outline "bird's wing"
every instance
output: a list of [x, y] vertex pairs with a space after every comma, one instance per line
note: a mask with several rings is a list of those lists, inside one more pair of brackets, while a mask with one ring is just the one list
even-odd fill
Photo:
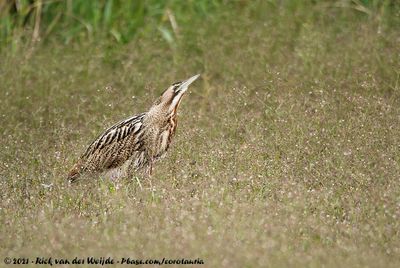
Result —
[[108, 145], [122, 140], [128, 136], [132, 135], [136, 135], [142, 130], [143, 126], [143, 120], [146, 113], [143, 113], [136, 115], [125, 120], [119, 122], [109, 128], [102, 133], [96, 140], [91, 143], [85, 152], [81, 157], [81, 159], [86, 159], [105, 148]]

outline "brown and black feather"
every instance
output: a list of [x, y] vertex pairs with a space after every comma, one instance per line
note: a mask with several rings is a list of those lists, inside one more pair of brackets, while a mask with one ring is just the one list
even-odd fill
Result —
[[182, 97], [188, 86], [199, 76], [197, 75], [185, 81], [175, 83], [166, 90], [150, 109], [148, 112], [139, 114], [117, 123], [106, 130], [96, 139], [92, 142], [68, 174], [68, 178], [71, 182], [76, 180], [81, 174], [86, 173], [102, 172], [111, 169], [120, 167], [127, 164], [127, 175], [129, 176], [135, 171], [146, 168], [150, 175], [153, 163], [164, 155], [168, 149], [176, 129], [177, 123], [176, 113]]

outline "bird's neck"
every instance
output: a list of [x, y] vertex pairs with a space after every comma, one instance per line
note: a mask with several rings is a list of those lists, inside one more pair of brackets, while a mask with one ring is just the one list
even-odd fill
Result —
[[168, 118], [168, 109], [165, 108], [161, 105], [158, 105], [154, 106], [148, 111], [144, 121], [145, 125], [155, 125], [159, 124], [167, 118]]

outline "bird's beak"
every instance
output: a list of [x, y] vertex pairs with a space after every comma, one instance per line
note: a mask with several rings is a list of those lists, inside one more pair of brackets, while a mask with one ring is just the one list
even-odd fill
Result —
[[188, 79], [181, 84], [178, 90], [178, 91], [182, 92], [182, 93], [186, 91], [189, 85], [193, 83], [200, 75], [201, 74], [198, 74]]

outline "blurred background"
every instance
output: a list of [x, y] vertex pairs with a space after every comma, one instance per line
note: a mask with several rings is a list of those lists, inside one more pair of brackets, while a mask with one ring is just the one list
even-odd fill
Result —
[[344, 20], [343, 15], [350, 12], [355, 16], [377, 20], [385, 24], [391, 15], [398, 23], [398, 2], [394, 0], [359, 0], [315, 1], [311, 0], [299, 1], [270, 0], [258, 1], [234, 0], [236, 1], [218, 0], [183, 1], [177, 0], [102, 0], [96, 1], [74, 0], [1, 0], [0, 5], [0, 32], [2, 48], [7, 47], [15, 50], [21, 42], [25, 44], [32, 41], [69, 43], [99, 40], [106, 40], [120, 44], [127, 43], [135, 38], [139, 38], [144, 35], [160, 36], [172, 46], [179, 42], [180, 35], [190, 31], [198, 31], [202, 28], [207, 28], [209, 22], [225, 18], [229, 13], [233, 16], [228, 19], [241, 20], [234, 15], [249, 14], [256, 20], [264, 19], [271, 20], [273, 15], [284, 10], [288, 21], [294, 16], [299, 24], [304, 15], [308, 21], [329, 20], [325, 16], [334, 16], [338, 20]]

